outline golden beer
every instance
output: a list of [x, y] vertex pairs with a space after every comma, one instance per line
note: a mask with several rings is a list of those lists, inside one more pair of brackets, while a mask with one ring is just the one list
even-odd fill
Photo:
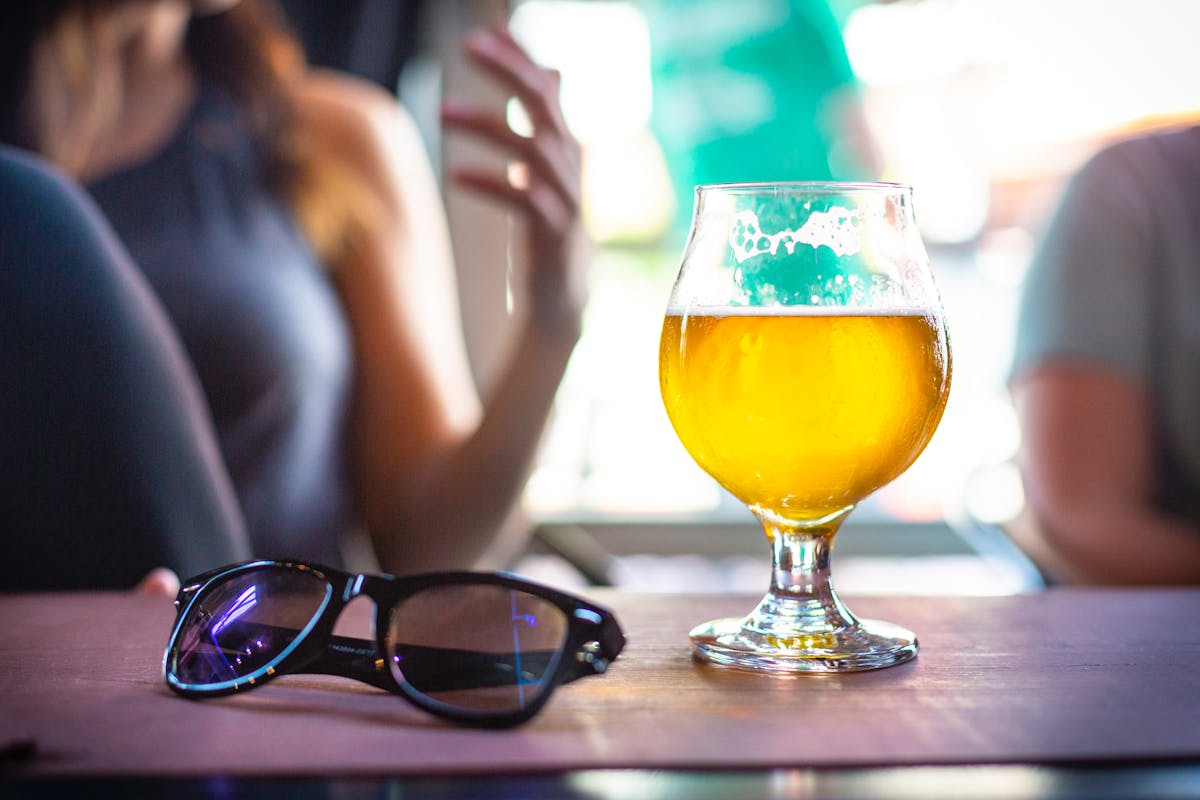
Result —
[[869, 309], [806, 307], [768, 308], [726, 308], [688, 314], [668, 309], [660, 342], [660, 385], [666, 411], [683, 445], [704, 470], [748, 506], [800, 523], [822, 519], [848, 508], [901, 474], [921, 453], [939, 424], [947, 399], [950, 375], [949, 347], [940, 314], [926, 309]]

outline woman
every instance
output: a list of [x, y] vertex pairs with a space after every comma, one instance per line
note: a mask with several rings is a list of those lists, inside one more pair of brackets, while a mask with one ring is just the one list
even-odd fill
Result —
[[501, 27], [467, 40], [467, 56], [520, 99], [535, 125], [533, 137], [517, 137], [500, 118], [460, 105], [446, 108], [443, 122], [494, 143], [526, 166], [521, 184], [469, 167], [456, 172], [458, 182], [522, 215], [529, 241], [527, 308], [510, 360], [486, 404], [476, 398], [461, 338], [450, 247], [438, 192], [414, 127], [391, 97], [349, 76], [307, 70], [294, 43], [259, 4], [184, 0], [55, 0], [1, 10], [0, 139], [44, 156], [87, 186], [165, 307], [196, 372], [255, 555], [304, 557], [339, 563], [345, 536], [364, 526], [384, 570], [408, 572], [502, 560], [520, 543], [496, 539], [522, 487], [563, 370], [579, 334], [585, 280], [580, 252], [579, 153], [556, 106], [557, 75], [535, 66]]

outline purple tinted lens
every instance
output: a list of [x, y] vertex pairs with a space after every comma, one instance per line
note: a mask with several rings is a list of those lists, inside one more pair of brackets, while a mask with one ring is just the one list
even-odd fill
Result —
[[547, 686], [564, 648], [568, 629], [566, 613], [552, 603], [526, 592], [495, 584], [438, 586], [426, 589], [404, 600], [391, 613], [387, 642], [389, 661], [394, 677], [428, 698], [457, 709], [483, 713], [505, 714], [519, 711], [538, 698]]
[[253, 679], [279, 662], [322, 611], [332, 590], [325, 579], [304, 570], [265, 565], [259, 568], [233, 574], [202, 589], [179, 624], [173, 647], [168, 655], [168, 670], [179, 683], [195, 688], [224, 688], [237, 684], [240, 679]]

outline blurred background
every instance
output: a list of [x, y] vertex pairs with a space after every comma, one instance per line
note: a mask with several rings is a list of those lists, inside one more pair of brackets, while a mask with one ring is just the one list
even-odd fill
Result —
[[[1065, 179], [1102, 145], [1141, 131], [1191, 124], [1200, 113], [1200, 51], [1191, 40], [1200, 20], [1196, 0], [786, 0], [482, 0], [405, 5], [412, 36], [396, 88], [423, 127], [435, 164], [485, 157], [439, 135], [436, 106], [443, 95], [503, 98], [460, 67], [457, 38], [472, 27], [507, 15], [516, 36], [541, 64], [561, 70], [565, 120], [584, 147], [584, 215], [596, 244], [592, 291], [583, 337], [569, 369], [524, 505], [539, 542], [517, 569], [562, 584], [606, 581], [641, 590], [762, 590], [767, 583], [768, 545], [748, 512], [697, 468], [675, 438], [658, 395], [657, 346], [662, 315], [686, 234], [693, 182], [708, 179], [884, 178], [909, 184], [945, 305], [954, 358], [953, 388], [945, 417], [929, 448], [905, 475], [860, 505], [837, 538], [835, 573], [840, 591], [996, 594], [1035, 590], [1038, 578], [1002, 534], [1024, 507], [1020, 481], [1012, 462], [1019, 436], [1005, 386], [1016, 304], [1027, 262]], [[508, 254], [520, 241], [496, 210], [447, 189], [470, 347], [477, 379], [486, 392], [512, 311]], [[520, 108], [509, 109], [514, 128], [524, 124]]]

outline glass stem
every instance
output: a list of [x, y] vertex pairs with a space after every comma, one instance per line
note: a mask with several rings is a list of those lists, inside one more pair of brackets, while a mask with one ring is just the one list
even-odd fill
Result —
[[835, 518], [804, 527], [762, 518], [763, 526], [772, 545], [772, 579], [770, 589], [759, 605], [745, 621], [744, 627], [769, 635], [787, 637], [821, 635], [855, 627], [859, 623], [837, 596], [831, 580], [830, 565], [834, 538], [849, 509]]

